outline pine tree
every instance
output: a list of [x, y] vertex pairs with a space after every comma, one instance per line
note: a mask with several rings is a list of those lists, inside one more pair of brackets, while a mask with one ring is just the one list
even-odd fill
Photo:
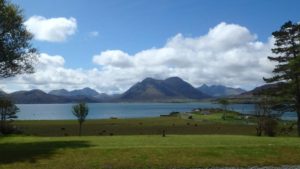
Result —
[[300, 23], [292, 23], [290, 20], [281, 26], [280, 30], [276, 31], [272, 33], [275, 39], [275, 48], [272, 49], [272, 52], [276, 55], [268, 57], [270, 61], [273, 61], [278, 63], [272, 72], [276, 75], [270, 78], [263, 78], [268, 83], [281, 82], [277, 89], [276, 94], [278, 94], [282, 97], [287, 97], [291, 98], [291, 102], [290, 106], [297, 112], [297, 116], [298, 122], [297, 120], [298, 130], [298, 136], [300, 136]]

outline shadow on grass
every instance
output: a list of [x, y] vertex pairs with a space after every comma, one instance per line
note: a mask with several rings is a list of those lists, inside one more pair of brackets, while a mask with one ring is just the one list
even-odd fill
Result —
[[47, 142], [41, 142], [19, 143], [4, 143], [0, 144], [0, 164], [6, 164], [18, 162], [27, 162], [34, 163], [38, 160], [41, 159], [45, 159], [49, 158], [56, 153], [57, 153], [58, 150], [63, 149], [72, 149], [90, 147], [92, 146], [87, 142], [85, 141], [49, 141]]

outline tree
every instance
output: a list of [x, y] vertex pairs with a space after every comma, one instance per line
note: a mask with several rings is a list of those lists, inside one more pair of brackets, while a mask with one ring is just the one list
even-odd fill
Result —
[[229, 101], [226, 99], [221, 99], [217, 102], [222, 105], [223, 109], [223, 116], [222, 117], [224, 121], [226, 118], [227, 106], [229, 105]]
[[81, 136], [82, 130], [82, 125], [85, 120], [87, 115], [88, 115], [89, 108], [88, 107], [85, 103], [78, 103], [78, 104], [73, 106], [72, 108], [73, 110], [73, 114], [77, 117], [79, 124], [79, 136]]
[[271, 97], [267, 96], [261, 96], [261, 97], [255, 105], [255, 115], [257, 119], [257, 126], [256, 128], [257, 132], [257, 136], [261, 136], [264, 131], [265, 136], [266, 135], [271, 136], [275, 136], [278, 123], [277, 120], [278, 117], [281, 116], [281, 112], [277, 110], [275, 110], [275, 108], [277, 105], [276, 101], [271, 99]]
[[284, 23], [279, 30], [272, 33], [275, 39], [275, 48], [271, 49], [275, 56], [269, 56], [268, 59], [272, 61], [277, 62], [277, 64], [273, 71], [275, 75], [270, 78], [263, 78], [267, 83], [271, 83], [280, 82], [280, 85], [276, 88], [277, 92], [271, 93], [284, 98], [290, 98], [289, 102], [283, 103], [283, 104], [287, 105], [295, 111], [297, 112], [298, 120], [297, 119], [298, 132], [298, 136], [300, 136], [300, 23], [293, 23], [289, 21]]
[[5, 99], [0, 99], [0, 118], [1, 116], [0, 123], [0, 133], [7, 134], [11, 132], [12, 131], [9, 125], [9, 121], [10, 123], [13, 119], [17, 118], [16, 113], [19, 111], [18, 107], [9, 100]]
[[32, 64], [37, 54], [37, 49], [33, 48], [30, 42], [33, 36], [27, 31], [25, 25], [23, 24], [24, 18], [22, 14], [22, 10], [20, 8], [6, 0], [0, 0], [0, 78], [5, 78], [13, 76], [24, 73], [33, 73], [33, 68]]

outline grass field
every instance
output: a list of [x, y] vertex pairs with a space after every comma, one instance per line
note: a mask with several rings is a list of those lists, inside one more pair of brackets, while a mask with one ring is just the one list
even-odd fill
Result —
[[[17, 126], [23, 133], [22, 135], [8, 136], [0, 136], [0, 169], [51, 169], [55, 168], [74, 169], [130, 168], [190, 168], [220, 166], [233, 166], [238, 167], [243, 166], [296, 165], [300, 165], [300, 142], [298, 137], [255, 137], [256, 126], [253, 120], [248, 121], [242, 118], [236, 113], [232, 112], [228, 112], [226, 120], [222, 119], [223, 112], [217, 112], [207, 115], [200, 112], [190, 112], [192, 113], [177, 114], [171, 116], [152, 118], [130, 119], [115, 119], [87, 120], [83, 126], [83, 136], [78, 138], [78, 122], [74, 120], [40, 121], [15, 121], [13, 124]], [[166, 133], [166, 137], [161, 137], [164, 130]], [[296, 135], [292, 133], [288, 136]]]
[[[216, 112], [206, 115], [199, 112], [192, 112], [190, 113], [179, 114], [171, 116], [151, 118], [121, 119], [112, 119], [90, 120], [85, 121], [83, 125], [83, 135], [88, 136], [98, 136], [121, 135], [161, 135], [164, 129], [167, 135], [169, 134], [177, 135], [196, 134], [211, 134], [234, 135], [256, 135], [256, 125], [255, 118], [245, 119], [235, 112], [227, 112], [226, 120], [222, 120], [223, 112]], [[14, 123], [24, 135], [43, 136], [74, 136], [78, 135], [78, 122], [75, 120], [62, 120], [48, 121], [42, 120], [40, 121], [15, 121]], [[279, 131], [283, 128], [286, 128], [290, 126], [290, 122], [280, 122], [278, 128], [277, 134], [282, 135]], [[296, 125], [293, 130], [284, 136], [296, 136]]]
[[[162, 134], [162, 131], [165, 130], [167, 134], [218, 134], [243, 135], [255, 135], [256, 130], [254, 125], [247, 125], [240, 123], [219, 123], [211, 121], [203, 121], [196, 119], [187, 119], [180, 117], [158, 117], [156, 118], [128, 119], [117, 119], [95, 120], [87, 120], [83, 125], [83, 135], [95, 136], [96, 135], [102, 136], [113, 135], [158, 135]], [[74, 136], [78, 135], [78, 122], [75, 120], [59, 120], [57, 121], [16, 121], [15, 124], [25, 135], [48, 136]]]
[[35, 168], [48, 169], [52, 168], [79, 169], [122, 168], [187, 168], [198, 167], [221, 166], [251, 166], [280, 165], [287, 164], [291, 165], [300, 163], [300, 143], [299, 138], [293, 137], [262, 137], [248, 136], [216, 135], [170, 135], [166, 137], [157, 136], [153, 135], [149, 136], [113, 136], [105, 137], [95, 136], [73, 137], [32, 137], [28, 136], [24, 137], [17, 136], [3, 137], [0, 138], [0, 169], [31, 169]]

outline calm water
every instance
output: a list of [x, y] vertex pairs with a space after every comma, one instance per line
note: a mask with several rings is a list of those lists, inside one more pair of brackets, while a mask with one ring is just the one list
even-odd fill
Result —
[[[106, 119], [111, 117], [124, 118], [152, 117], [157, 117], [161, 115], [166, 115], [173, 111], [177, 111], [181, 112], [190, 111], [195, 108], [217, 108], [221, 105], [210, 103], [91, 103], [88, 104], [89, 108], [89, 112], [88, 119]], [[20, 112], [18, 112], [18, 120], [54, 120], [71, 119], [75, 119], [72, 113], [72, 106], [75, 104], [20, 104], [16, 105], [20, 108]], [[248, 114], [254, 111], [254, 105], [248, 104], [234, 104], [229, 106], [229, 109]], [[284, 116], [285, 119], [292, 119], [296, 117], [294, 113], [289, 113]]]

